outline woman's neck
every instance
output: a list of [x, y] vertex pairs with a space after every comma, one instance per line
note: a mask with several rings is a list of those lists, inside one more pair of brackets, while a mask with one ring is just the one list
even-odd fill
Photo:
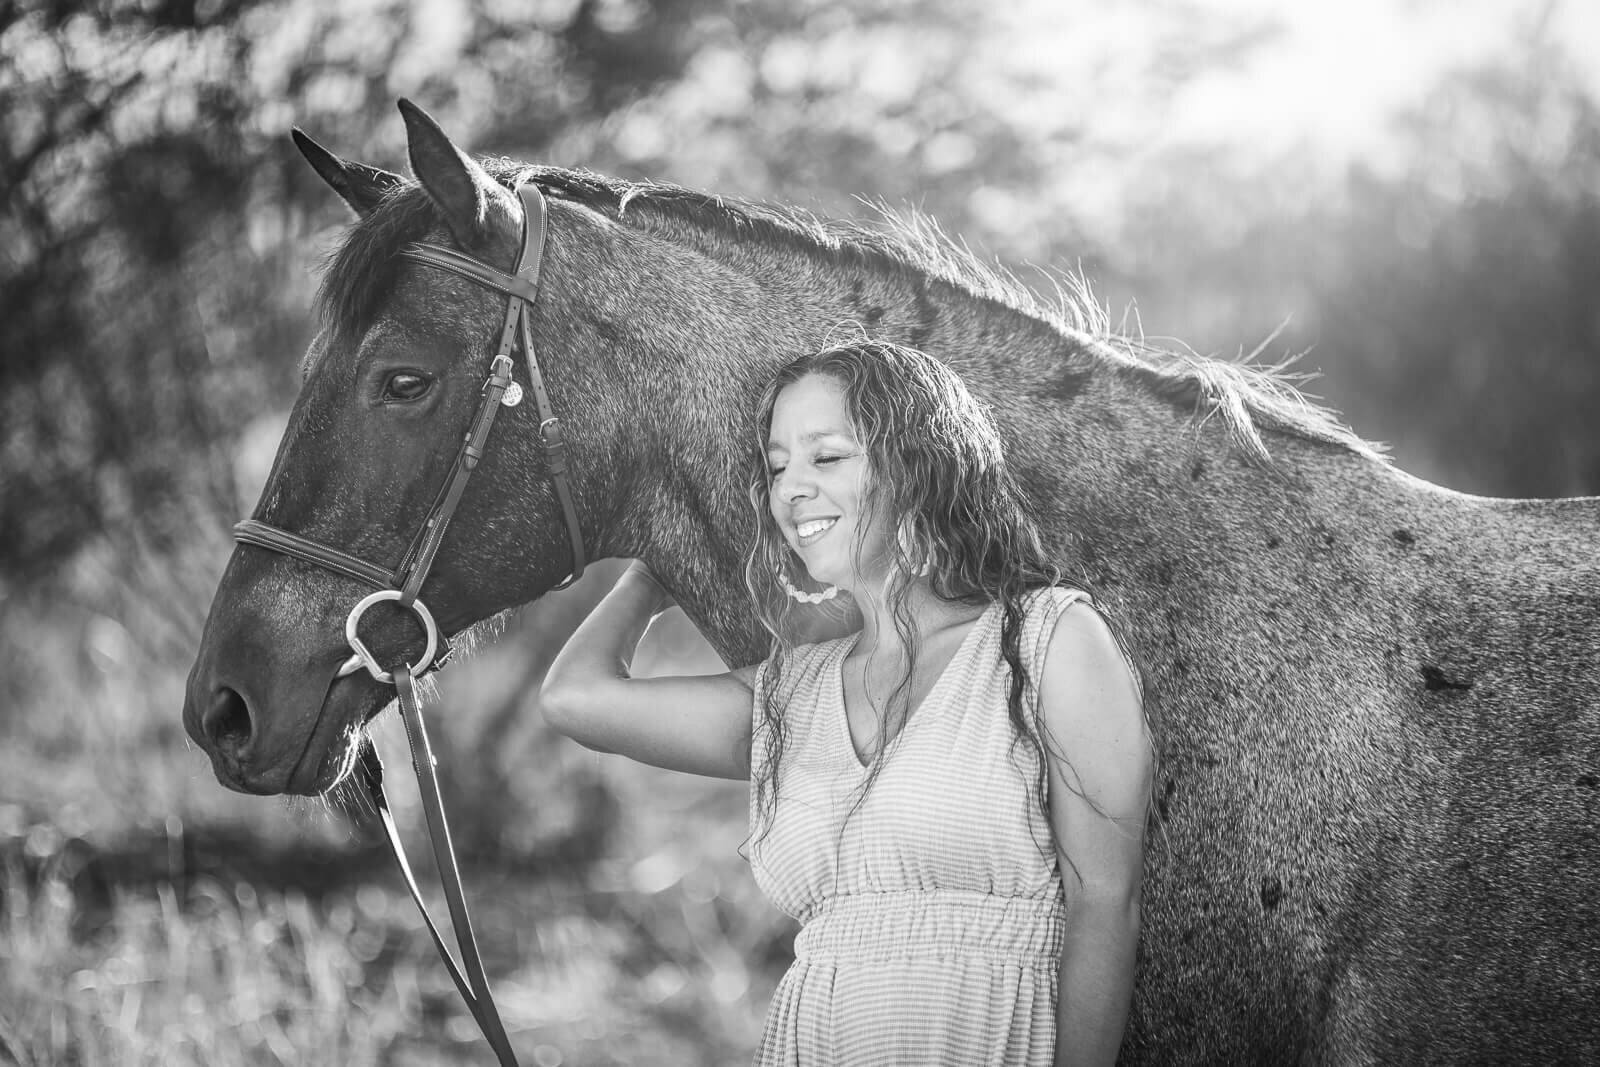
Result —
[[[861, 633], [854, 646], [854, 651], [861, 654], [873, 653], [903, 656], [905, 652], [905, 641], [894, 621], [893, 607], [885, 595], [884, 587], [879, 585], [873, 588], [851, 591], [862, 618]], [[936, 595], [927, 579], [917, 579], [906, 592], [907, 613], [920, 641], [925, 636], [971, 614], [971, 607], [958, 601], [948, 601]]]

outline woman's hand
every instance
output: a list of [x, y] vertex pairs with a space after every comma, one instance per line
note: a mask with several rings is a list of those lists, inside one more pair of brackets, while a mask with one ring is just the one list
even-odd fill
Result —
[[659, 614], [677, 605], [675, 599], [656, 576], [645, 561], [641, 559], [634, 559], [619, 577], [618, 585], [625, 581], [647, 582], [657, 591], [659, 603], [653, 610], [654, 614]]

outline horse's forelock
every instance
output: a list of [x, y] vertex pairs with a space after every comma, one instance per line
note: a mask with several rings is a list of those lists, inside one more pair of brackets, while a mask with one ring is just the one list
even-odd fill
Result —
[[419, 184], [410, 183], [394, 188], [371, 212], [355, 223], [329, 260], [318, 294], [318, 306], [323, 325], [339, 336], [352, 337], [363, 334], [375, 320], [382, 300], [392, 287], [396, 254], [405, 244], [422, 238], [438, 219], [437, 212]]
[[[384, 297], [392, 290], [397, 253], [407, 244], [423, 239], [444, 220], [420, 183], [409, 180], [391, 189], [374, 209], [351, 226], [345, 238], [329, 259], [317, 300], [322, 324], [341, 337], [360, 336], [375, 322]], [[492, 176], [510, 189], [524, 180], [539, 180], [549, 170], [506, 159], [485, 159], [479, 161]]]

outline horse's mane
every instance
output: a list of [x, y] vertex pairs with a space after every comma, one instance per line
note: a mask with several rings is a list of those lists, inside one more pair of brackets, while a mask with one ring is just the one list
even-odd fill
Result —
[[[818, 217], [801, 209], [765, 205], [711, 195], [669, 184], [615, 179], [590, 172], [524, 164], [506, 159], [481, 160], [491, 175], [509, 187], [532, 180], [553, 197], [570, 200], [621, 221], [648, 216], [669, 226], [680, 225], [696, 230], [736, 231], [814, 255], [818, 251], [875, 260], [950, 283], [976, 297], [1039, 321], [1078, 340], [1120, 374], [1138, 380], [1158, 396], [1205, 419], [1219, 415], [1235, 441], [1248, 454], [1264, 460], [1268, 453], [1259, 431], [1264, 428], [1338, 446], [1379, 459], [1378, 447], [1359, 438], [1330, 410], [1309, 400], [1285, 372], [1288, 362], [1266, 367], [1248, 362], [1255, 354], [1233, 361], [1162, 348], [1118, 332], [1080, 274], [1044, 274], [1054, 290], [1048, 299], [1007, 270], [982, 260], [943, 233], [933, 220], [922, 214], [899, 215], [880, 207], [883, 225]], [[419, 184], [409, 183], [393, 188], [380, 204], [353, 227], [330, 261], [317, 301], [325, 324], [337, 331], [360, 333], [372, 322], [392, 280], [397, 252], [408, 242], [420, 240], [438, 223], [438, 213]]]

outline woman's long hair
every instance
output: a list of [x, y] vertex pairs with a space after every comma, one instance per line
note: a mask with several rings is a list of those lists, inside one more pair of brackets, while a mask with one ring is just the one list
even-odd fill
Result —
[[781, 586], [780, 571], [801, 589], [818, 589], [774, 522], [770, 511], [772, 479], [765, 454], [775, 403], [782, 389], [812, 374], [825, 375], [840, 384], [856, 438], [867, 454], [866, 516], [857, 524], [858, 540], [877, 515], [897, 517], [897, 527], [885, 538], [889, 579], [884, 596], [907, 654], [906, 670], [878, 715], [877, 754], [860, 795], [876, 777], [892, 734], [909, 712], [909, 688], [919, 646], [918, 631], [908, 606], [908, 591], [917, 574], [925, 574], [934, 594], [949, 602], [1002, 605], [1001, 652], [1012, 674], [1006, 704], [1017, 742], [1033, 749], [1032, 793], [1047, 818], [1048, 733], [1034, 712], [1036, 680], [1030, 678], [1020, 646], [1027, 593], [1063, 582], [1063, 571], [1048, 558], [1016, 484], [1008, 471], [994, 422], [956, 374], [939, 361], [917, 350], [881, 341], [859, 341], [803, 356], [782, 367], [761, 396], [755, 426], [755, 462], [748, 489], [758, 532], [747, 559], [746, 580], [757, 611], [774, 640], [758, 697], [766, 758], [754, 771], [753, 789], [759, 841], [770, 827], [777, 797], [778, 769], [786, 738], [784, 677], [793, 649], [820, 611], [842, 614], [837, 601], [820, 606], [796, 603]]

